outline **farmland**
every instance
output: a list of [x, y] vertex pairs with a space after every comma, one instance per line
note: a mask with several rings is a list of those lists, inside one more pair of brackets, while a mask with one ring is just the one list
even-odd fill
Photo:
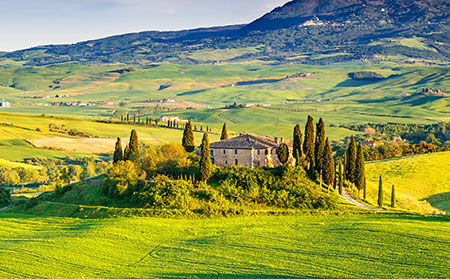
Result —
[[388, 278], [443, 278], [450, 272], [448, 244], [450, 243], [447, 217], [423, 217], [404, 215], [309, 216], [271, 217], [246, 217], [207, 219], [162, 219], [158, 218], [92, 219], [50, 218], [0, 214], [0, 240], [2, 248], [0, 273], [3, 278], [215, 278], [346, 278]]

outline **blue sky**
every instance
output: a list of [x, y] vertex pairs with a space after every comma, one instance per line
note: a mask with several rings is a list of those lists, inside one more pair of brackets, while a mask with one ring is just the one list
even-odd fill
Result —
[[21, 49], [39, 45], [52, 44], [71, 43], [125, 33], [152, 30], [175, 30], [243, 23], [250, 22], [276, 7], [288, 2], [290, 0], [0, 0], [0, 25], [0, 51], [7, 51]]

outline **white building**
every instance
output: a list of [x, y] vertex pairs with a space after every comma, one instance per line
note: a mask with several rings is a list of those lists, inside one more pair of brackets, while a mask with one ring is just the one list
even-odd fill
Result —
[[11, 105], [9, 102], [3, 100], [3, 101], [0, 102], [0, 107], [4, 107], [8, 108], [12, 106]]

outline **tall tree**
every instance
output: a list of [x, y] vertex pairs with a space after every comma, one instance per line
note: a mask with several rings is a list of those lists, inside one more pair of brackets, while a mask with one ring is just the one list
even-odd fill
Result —
[[182, 144], [186, 151], [189, 152], [193, 152], [195, 149], [194, 135], [191, 121], [190, 121], [186, 124], [185, 129], [183, 135]]
[[346, 179], [352, 183], [355, 183], [355, 172], [356, 166], [357, 152], [355, 139], [353, 135], [352, 135], [348, 145], [347, 151], [346, 174]]
[[283, 143], [278, 147], [277, 151], [277, 155], [280, 162], [284, 165], [288, 162], [289, 158], [289, 148], [287, 144]]
[[396, 200], [395, 193], [395, 187], [396, 186], [392, 185], [391, 200], [391, 207], [394, 208], [395, 206], [395, 198]]
[[315, 164], [316, 172], [321, 173], [323, 162], [322, 164], [322, 160], [324, 157], [324, 153], [326, 145], [325, 132], [325, 125], [322, 118], [320, 118], [320, 119], [316, 126], [316, 130], [315, 147], [314, 152]]
[[305, 156], [305, 160], [307, 165], [309, 168], [311, 178], [313, 175], [312, 173], [314, 161], [314, 119], [310, 116], [308, 116], [308, 119], [305, 128], [305, 135], [303, 145], [303, 151]]
[[338, 180], [339, 186], [339, 194], [341, 194], [342, 196], [343, 190], [344, 181], [343, 172], [343, 168], [342, 161], [339, 161], [339, 182]]
[[223, 125], [221, 136], [221, 141], [228, 139], [228, 137], [227, 126], [225, 122]]
[[129, 160], [130, 158], [130, 150], [129, 145], [126, 145], [124, 151], [123, 159], [125, 160]]
[[120, 161], [123, 160], [123, 152], [122, 148], [121, 139], [119, 136], [115, 145], [115, 149], [113, 157], [113, 163], [115, 164]]
[[207, 132], [205, 132], [202, 141], [201, 149], [200, 170], [201, 179], [202, 181], [206, 181], [210, 178], [212, 170], [211, 155], [211, 153], [209, 143], [209, 137]]
[[301, 158], [303, 154], [302, 147], [302, 134], [301, 129], [299, 124], [297, 124], [294, 129], [293, 138], [293, 155], [295, 159], [296, 163], [296, 167], [300, 165]]
[[367, 199], [367, 183], [365, 179], [364, 185], [363, 196], [363, 200], [366, 201]]
[[325, 144], [325, 146], [322, 160], [320, 161], [322, 164], [321, 170], [324, 183], [330, 188], [334, 183], [335, 179], [335, 173], [336, 173], [334, 161], [331, 146], [330, 141], [327, 137]]
[[378, 204], [381, 209], [383, 206], [383, 186], [382, 177], [380, 174], [379, 181], [378, 198]]
[[129, 146], [129, 153], [128, 160], [135, 161], [139, 159], [139, 145], [138, 138], [136, 130], [132, 130], [130, 137]]
[[356, 163], [355, 172], [355, 184], [358, 190], [358, 198], [360, 198], [360, 191], [364, 189], [365, 183], [365, 168], [364, 153], [363, 148], [361, 142], [360, 142], [358, 146]]

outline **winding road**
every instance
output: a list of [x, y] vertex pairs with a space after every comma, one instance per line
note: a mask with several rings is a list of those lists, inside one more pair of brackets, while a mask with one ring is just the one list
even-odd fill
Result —
[[377, 211], [381, 211], [381, 209], [376, 208], [365, 205], [359, 202], [352, 197], [349, 193], [345, 187], [343, 187], [343, 191], [342, 195], [337, 191], [338, 194], [345, 200], [349, 203], [360, 208], [362, 208], [368, 210]]

